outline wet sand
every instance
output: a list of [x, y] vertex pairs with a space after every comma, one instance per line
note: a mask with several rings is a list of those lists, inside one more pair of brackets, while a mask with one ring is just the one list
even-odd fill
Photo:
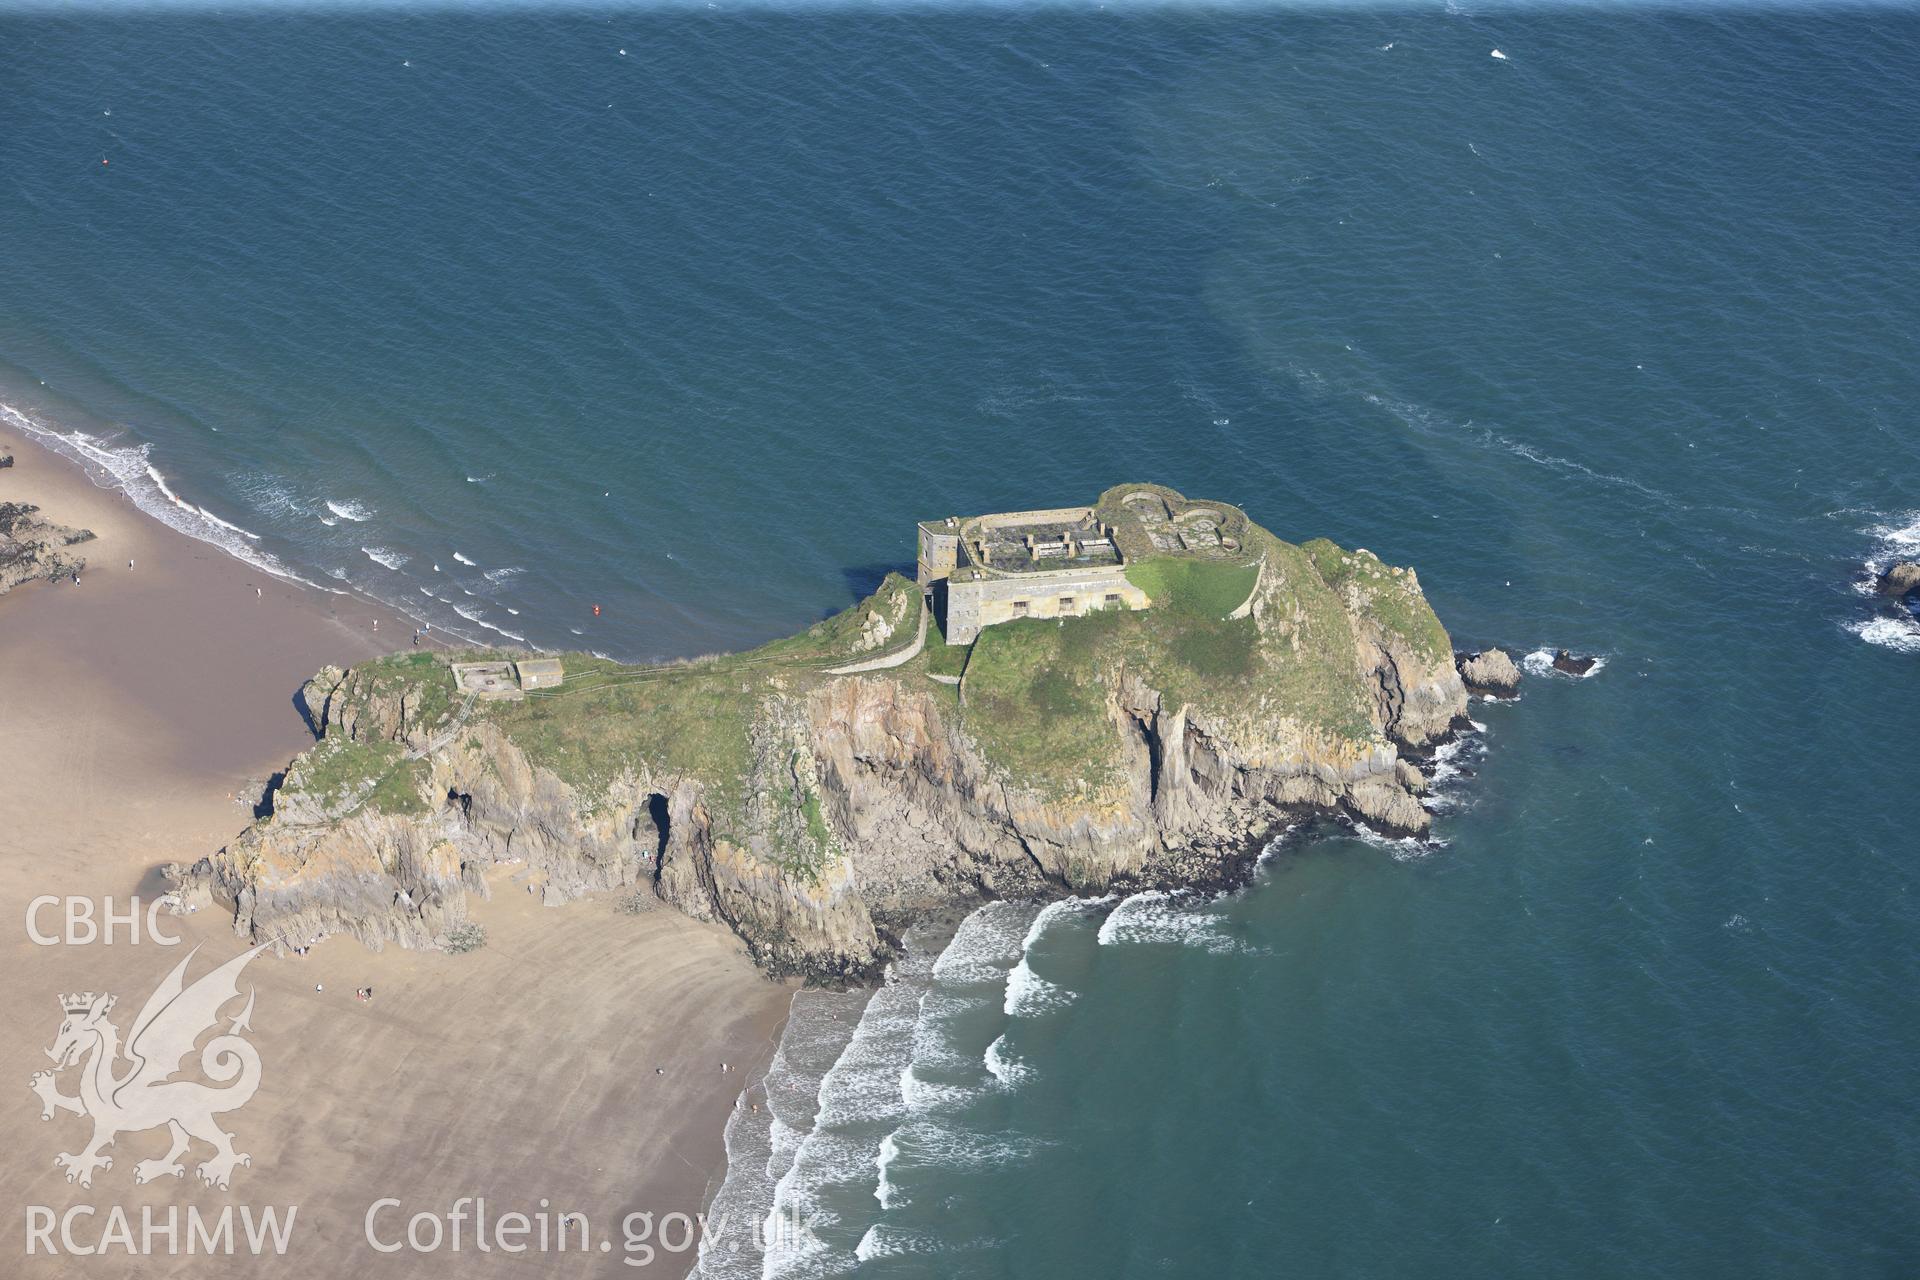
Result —
[[[44, 1123], [28, 1078], [46, 1068], [64, 991], [113, 991], [123, 1032], [159, 980], [198, 943], [188, 981], [244, 949], [217, 910], [163, 922], [184, 944], [127, 943], [40, 946], [27, 937], [27, 904], [41, 895], [126, 899], [157, 894], [157, 867], [210, 854], [245, 826], [256, 785], [311, 741], [291, 698], [312, 671], [409, 645], [413, 623], [352, 596], [335, 596], [276, 579], [167, 528], [32, 443], [0, 435], [17, 466], [0, 472], [0, 501], [33, 501], [53, 520], [95, 530], [80, 583], [31, 584], [0, 598], [0, 891], [1, 1017], [16, 1030], [2, 1059], [17, 1083], [0, 1087], [0, 1130], [13, 1154], [0, 1174], [7, 1274], [402, 1276], [486, 1274], [681, 1276], [693, 1254], [657, 1251], [650, 1266], [631, 1266], [619, 1220], [631, 1212], [696, 1214], [723, 1173], [722, 1129], [738, 1093], [769, 1061], [792, 990], [761, 978], [730, 934], [660, 907], [629, 917], [602, 898], [544, 909], [504, 872], [474, 913], [489, 931], [486, 949], [464, 956], [368, 951], [349, 939], [331, 939], [303, 958], [257, 957], [244, 976], [258, 991], [250, 1038], [263, 1060], [259, 1094], [220, 1120], [251, 1159], [225, 1192], [198, 1184], [193, 1170], [209, 1151], [196, 1143], [184, 1176], [134, 1185], [134, 1164], [165, 1153], [165, 1130], [122, 1134], [89, 1190], [67, 1183], [52, 1158], [85, 1145], [89, 1123], [64, 1111]], [[285, 1260], [165, 1254], [119, 1264], [102, 1257], [26, 1256], [28, 1205], [61, 1214], [80, 1204], [98, 1212], [75, 1220], [77, 1243], [98, 1242], [111, 1206], [125, 1207], [139, 1240], [142, 1205], [215, 1215], [228, 1206], [298, 1206]], [[584, 1213], [591, 1251], [477, 1252], [469, 1219], [459, 1251], [379, 1253], [364, 1240], [367, 1208], [387, 1196], [403, 1203], [375, 1219], [382, 1242], [402, 1240], [413, 1212], [445, 1215], [461, 1197], [485, 1197], [488, 1215]], [[42, 932], [59, 932], [59, 908], [38, 915]], [[63, 1092], [76, 1090], [76, 1068], [60, 1075]]]

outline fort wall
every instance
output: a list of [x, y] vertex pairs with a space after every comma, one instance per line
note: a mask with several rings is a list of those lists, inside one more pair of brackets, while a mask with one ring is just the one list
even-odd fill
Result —
[[1083, 615], [1107, 608], [1146, 609], [1152, 604], [1146, 593], [1128, 581], [1120, 566], [1102, 566], [1087, 569], [978, 578], [962, 581], [949, 581], [947, 595], [946, 638], [950, 644], [971, 643], [983, 628], [1024, 617], [1052, 618]]

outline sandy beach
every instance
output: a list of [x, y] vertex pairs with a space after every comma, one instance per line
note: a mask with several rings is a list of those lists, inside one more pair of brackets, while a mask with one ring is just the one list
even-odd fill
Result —
[[[45, 1122], [28, 1080], [46, 1067], [66, 991], [112, 991], [123, 1030], [163, 976], [197, 945], [188, 980], [245, 950], [218, 909], [160, 921], [182, 943], [129, 942], [124, 926], [111, 945], [37, 945], [28, 935], [28, 904], [44, 895], [126, 902], [159, 894], [158, 867], [211, 853], [245, 826], [258, 784], [311, 741], [291, 698], [312, 671], [408, 645], [413, 624], [355, 597], [331, 595], [268, 576], [152, 520], [69, 464], [16, 437], [0, 437], [18, 464], [0, 472], [0, 501], [34, 502], [53, 520], [94, 530], [81, 583], [30, 584], [0, 599], [0, 909], [9, 979], [0, 990], [0, 1017], [15, 1029], [4, 1060], [15, 1084], [0, 1088], [0, 1129], [14, 1153], [0, 1176], [9, 1210], [4, 1249], [24, 1274], [396, 1276], [519, 1273], [682, 1276], [694, 1255], [624, 1241], [625, 1214], [696, 1214], [725, 1170], [721, 1131], [742, 1090], [769, 1061], [792, 989], [763, 979], [730, 934], [660, 907], [629, 916], [604, 897], [544, 909], [504, 872], [475, 911], [489, 944], [471, 955], [375, 952], [336, 938], [300, 958], [256, 957], [242, 981], [258, 990], [250, 1037], [263, 1060], [259, 1094], [221, 1120], [252, 1160], [223, 1192], [196, 1182], [197, 1145], [182, 1176], [135, 1186], [134, 1164], [165, 1154], [164, 1129], [123, 1134], [89, 1190], [68, 1183], [53, 1158], [84, 1146], [89, 1122], [64, 1112]], [[138, 1237], [142, 1208], [194, 1207], [209, 1221], [227, 1207], [296, 1209], [285, 1260], [166, 1253], [123, 1264], [101, 1257], [26, 1255], [30, 1206], [61, 1215], [84, 1204], [97, 1212], [73, 1218], [76, 1243], [98, 1242], [112, 1205], [124, 1208]], [[477, 1252], [469, 1224], [459, 1250], [379, 1252], [365, 1240], [369, 1206], [398, 1199], [375, 1219], [383, 1243], [402, 1242], [414, 1212], [445, 1217], [463, 1197], [485, 1198], [487, 1216], [537, 1215], [585, 1214], [591, 1249]], [[61, 932], [61, 907], [35, 917], [43, 933]], [[730, 1224], [728, 1237], [747, 1247], [746, 1224]], [[78, 1068], [61, 1073], [62, 1091], [74, 1092]]]

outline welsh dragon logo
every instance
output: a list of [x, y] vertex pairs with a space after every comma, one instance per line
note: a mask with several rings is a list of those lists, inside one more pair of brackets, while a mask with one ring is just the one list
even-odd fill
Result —
[[[67, 1181], [89, 1188], [95, 1171], [112, 1168], [112, 1157], [101, 1154], [119, 1135], [166, 1126], [172, 1146], [163, 1158], [138, 1161], [133, 1171], [136, 1184], [186, 1172], [180, 1161], [194, 1138], [211, 1145], [215, 1154], [197, 1167], [199, 1180], [225, 1190], [236, 1165], [250, 1165], [250, 1157], [237, 1151], [214, 1117], [244, 1105], [256, 1093], [262, 1072], [257, 1051], [240, 1033], [248, 1028], [255, 997], [250, 987], [243, 1010], [200, 1051], [199, 1064], [204, 1075], [224, 1087], [173, 1078], [203, 1032], [218, 1026], [220, 1009], [239, 996], [238, 974], [262, 948], [252, 948], [186, 986], [183, 978], [197, 947], [156, 987], [132, 1024], [123, 1049], [118, 1028], [108, 1018], [117, 997], [89, 992], [61, 996], [65, 1017], [47, 1054], [56, 1067], [33, 1074], [29, 1088], [42, 1100], [44, 1121], [63, 1110], [93, 1119], [92, 1139], [79, 1154], [57, 1154], [54, 1164], [65, 1169]], [[55, 1074], [80, 1063], [79, 1095], [60, 1094]]]

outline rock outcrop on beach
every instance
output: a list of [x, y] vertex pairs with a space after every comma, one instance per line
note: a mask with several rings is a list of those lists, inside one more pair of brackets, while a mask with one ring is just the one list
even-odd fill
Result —
[[1920, 562], [1896, 562], [1880, 575], [1877, 582], [1877, 589], [1883, 595], [1895, 597], [1907, 597], [1920, 595]]
[[289, 767], [268, 815], [212, 859], [176, 873], [184, 891], [229, 906], [240, 933], [289, 946], [343, 932], [374, 945], [432, 946], [465, 917], [468, 898], [507, 885], [554, 905], [595, 890], [642, 884], [690, 916], [727, 923], [769, 972], [855, 978], [875, 973], [913, 919], [988, 897], [1236, 883], [1277, 828], [1300, 816], [1335, 813], [1395, 835], [1427, 831], [1422, 758], [1463, 723], [1468, 699], [1447, 638], [1411, 572], [1321, 541], [1296, 547], [1249, 523], [1211, 592], [1185, 584], [1145, 611], [990, 626], [968, 651], [933, 643], [899, 667], [839, 677], [827, 670], [871, 644], [870, 619], [918, 607], [918, 587], [895, 575], [872, 598], [802, 634], [748, 653], [661, 669], [569, 656], [565, 685], [511, 702], [463, 703], [441, 658], [418, 652], [319, 675], [300, 694], [320, 741]]
[[1493, 697], [1509, 697], [1516, 693], [1521, 682], [1521, 673], [1509, 655], [1499, 648], [1461, 655], [1458, 661], [1460, 675], [1470, 692]]
[[0, 595], [26, 582], [73, 576], [85, 569], [85, 558], [69, 553], [69, 548], [95, 538], [91, 531], [58, 525], [41, 518], [37, 505], [0, 502]]

